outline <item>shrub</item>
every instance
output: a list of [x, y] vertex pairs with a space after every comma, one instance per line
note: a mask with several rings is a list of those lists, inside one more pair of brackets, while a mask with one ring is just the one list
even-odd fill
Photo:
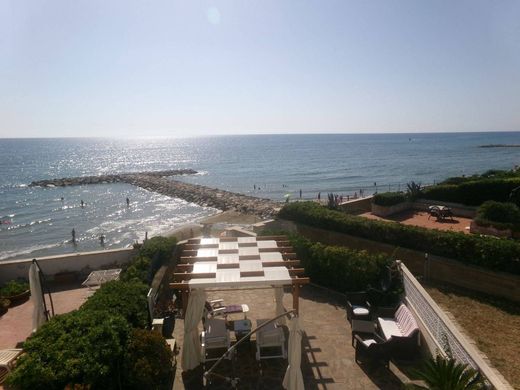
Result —
[[151, 260], [147, 257], [138, 254], [132, 261], [124, 270], [121, 275], [121, 281], [139, 281], [146, 284], [150, 284], [152, 279], [151, 271]]
[[125, 371], [127, 374], [124, 389], [150, 389], [152, 390], [171, 389], [173, 358], [172, 352], [162, 336], [160, 334], [139, 329], [134, 329], [131, 334], [127, 347], [125, 358]]
[[425, 188], [423, 197], [428, 199], [449, 202], [460, 203], [468, 205], [477, 206], [489, 200], [501, 202], [505, 202], [509, 201], [512, 191], [520, 185], [520, 178], [516, 177], [496, 178], [493, 177], [474, 180], [470, 180], [457, 184], [443, 184]]
[[120, 388], [120, 378], [125, 346], [128, 338], [130, 328], [124, 318], [116, 314], [100, 311], [90, 311], [79, 310], [54, 317], [24, 343], [24, 350], [25, 354], [21, 356], [16, 367], [8, 377], [7, 383], [15, 388], [39, 390], [62, 390], [68, 385], [80, 384], [89, 385], [93, 388], [113, 389]]
[[103, 311], [115, 314], [119, 314], [128, 321], [130, 325], [134, 327], [145, 328], [149, 322], [148, 318], [147, 299], [148, 286], [140, 282], [132, 281], [128, 282], [118, 281], [112, 281], [105, 284], [80, 307], [85, 311]]
[[406, 202], [407, 200], [406, 194], [402, 192], [383, 192], [385, 193], [380, 193], [373, 195], [372, 202], [377, 205], [384, 206], [392, 206], [401, 203]]
[[307, 274], [313, 282], [341, 292], [366, 290], [370, 287], [379, 287], [380, 278], [384, 268], [391, 262], [385, 255], [381, 254], [377, 255], [369, 254], [365, 251], [358, 251], [336, 246], [327, 246], [320, 243], [314, 243], [307, 239], [298, 235], [290, 235], [289, 238]]
[[18, 295], [28, 290], [29, 290], [29, 284], [26, 282], [22, 280], [12, 280], [8, 282], [0, 289], [0, 296], [8, 298], [14, 296]]
[[492, 201], [487, 201], [479, 207], [475, 220], [479, 225], [488, 226], [490, 225], [500, 229], [513, 229], [517, 230], [520, 225], [520, 209], [514, 203], [504, 203]]
[[506, 240], [499, 240], [495, 238], [474, 236], [456, 232], [434, 230], [391, 222], [370, 220], [362, 217], [349, 215], [326, 209], [313, 202], [299, 202], [284, 206], [279, 214], [280, 217], [327, 230], [331, 230], [393, 245], [431, 253], [437, 255], [459, 260], [466, 263], [481, 266], [493, 270], [520, 274], [520, 244], [514, 241]]
[[151, 259], [151, 272], [152, 278], [160, 267], [170, 261], [172, 257], [177, 241], [175, 237], [166, 237], [158, 236], [150, 239], [144, 242], [143, 246], [139, 249], [139, 255]]

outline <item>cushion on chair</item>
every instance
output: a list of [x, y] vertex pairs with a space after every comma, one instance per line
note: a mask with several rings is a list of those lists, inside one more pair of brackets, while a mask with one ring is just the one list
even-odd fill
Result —
[[384, 336], [384, 337], [387, 341], [389, 339], [393, 336], [402, 336], [402, 334], [396, 321], [392, 318], [383, 318], [379, 317], [378, 320], [379, 327]]
[[366, 307], [362, 306], [354, 305], [352, 306], [353, 310], [353, 314], [358, 316], [369, 315], [369, 311]]
[[395, 314], [395, 318], [378, 318], [379, 327], [387, 340], [393, 336], [406, 337], [411, 335], [414, 331], [418, 329], [418, 326], [412, 314], [407, 307], [403, 304], [401, 304]]
[[368, 347], [373, 344], [377, 344], [377, 341], [373, 339], [367, 339], [362, 341], [364, 345]]

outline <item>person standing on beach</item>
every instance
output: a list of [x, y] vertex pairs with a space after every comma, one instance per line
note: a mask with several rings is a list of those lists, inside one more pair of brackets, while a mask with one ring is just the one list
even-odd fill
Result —
[[302, 196], [302, 191], [300, 188], [299, 193], [299, 197], [301, 200]]
[[105, 236], [102, 234], [101, 233], [99, 240], [100, 238], [100, 245], [103, 246], [105, 245]]
[[318, 199], [319, 202], [321, 199], [321, 192], [319, 192], [318, 195], [317, 199]]
[[71, 232], [72, 237], [72, 241], [75, 245], [76, 241], [76, 233], [74, 227]]

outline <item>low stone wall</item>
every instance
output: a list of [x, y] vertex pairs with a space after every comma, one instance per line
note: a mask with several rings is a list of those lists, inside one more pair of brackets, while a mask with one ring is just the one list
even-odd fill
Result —
[[471, 221], [470, 228], [470, 233], [479, 234], [489, 235], [498, 237], [507, 238], [512, 238], [513, 236], [511, 229], [505, 229], [501, 230], [493, 227], [494, 226], [482, 226], [478, 225], [475, 221]]
[[[116, 268], [128, 263], [137, 252], [133, 249], [117, 249], [92, 252], [86, 252], [37, 258], [38, 262], [48, 280], [54, 280], [71, 281], [88, 276], [91, 271], [106, 268]], [[0, 285], [10, 280], [20, 278], [27, 279], [29, 268], [33, 259], [21, 259], [17, 260], [8, 260], [0, 262]]]
[[425, 211], [429, 211], [429, 206], [434, 205], [443, 205], [450, 208], [454, 215], [467, 218], [475, 218], [477, 207], [467, 206], [462, 204], [447, 202], [442, 202], [434, 200], [420, 199], [413, 202], [412, 206], [414, 210]]
[[404, 202], [390, 206], [383, 206], [372, 203], [371, 208], [372, 214], [383, 218], [409, 209], [413, 206], [410, 202]]
[[365, 250], [371, 253], [383, 252], [401, 260], [413, 274], [434, 281], [446, 283], [487, 294], [506, 298], [513, 301], [520, 302], [520, 276], [504, 273], [490, 271], [479, 267], [467, 265], [455, 260], [430, 254], [426, 257], [424, 252], [398, 247], [345, 234], [312, 227], [283, 220], [277, 220], [265, 227], [274, 230], [283, 228], [288, 231], [295, 231], [312, 240], [321, 242], [325, 244], [344, 246], [359, 250]]
[[367, 196], [369, 197], [359, 198], [352, 200], [346, 201], [340, 204], [339, 207], [342, 211], [353, 214], [361, 213], [371, 211], [371, 205], [373, 196]]

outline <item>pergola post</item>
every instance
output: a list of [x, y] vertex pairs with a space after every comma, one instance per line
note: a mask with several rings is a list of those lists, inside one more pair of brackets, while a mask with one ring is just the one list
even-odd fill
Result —
[[182, 301], [183, 311], [183, 317], [185, 317], [187, 310], [188, 303], [189, 297], [189, 290], [187, 289], [183, 289], [181, 292]]
[[294, 283], [294, 281], [292, 286], [293, 302], [293, 309], [295, 310], [295, 314], [298, 315], [299, 313], [299, 300], [300, 286], [298, 283]]

